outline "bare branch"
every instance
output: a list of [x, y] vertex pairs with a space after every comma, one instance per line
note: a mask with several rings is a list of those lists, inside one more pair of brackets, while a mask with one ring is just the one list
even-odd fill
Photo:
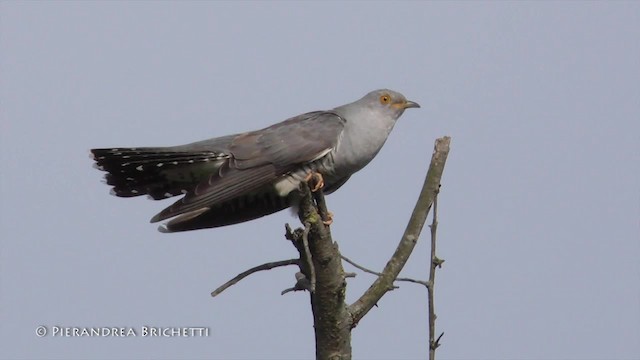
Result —
[[[434, 352], [435, 353], [435, 349], [436, 349], [441, 345], [440, 343], [440, 339], [443, 337], [444, 333], [445, 332], [442, 332], [435, 341], [431, 346], [430, 344], [430, 354], [431, 354], [432, 349]], [[430, 355], [430, 360], [431, 360], [435, 359], [435, 355], [434, 356], [432, 359]]]
[[435, 351], [440, 345], [440, 340], [444, 333], [441, 334], [438, 338], [434, 340], [435, 336], [435, 321], [437, 317], [435, 313], [434, 297], [435, 277], [436, 267], [440, 267], [444, 261], [436, 257], [436, 235], [438, 223], [437, 216], [437, 192], [433, 202], [433, 215], [432, 224], [430, 225], [431, 241], [430, 265], [428, 287], [427, 285], [428, 293], [429, 327], [429, 360], [435, 360]]
[[216, 289], [211, 294], [212, 298], [218, 295], [231, 286], [234, 285], [244, 278], [256, 272], [260, 271], [273, 269], [273, 268], [291, 265], [299, 265], [299, 259], [291, 259], [287, 260], [266, 263], [252, 268], [239, 274], [235, 277]]
[[286, 223], [285, 226], [285, 238], [291, 241], [295, 241], [295, 234], [288, 223]]
[[362, 296], [348, 308], [352, 316], [354, 328], [360, 321], [392, 286], [393, 282], [404, 266], [414, 248], [438, 189], [449, 150], [450, 138], [445, 136], [436, 140], [435, 148], [422, 190], [401, 240], [394, 254], [385, 267], [382, 273]]
[[289, 292], [307, 290], [311, 292], [310, 282], [302, 272], [297, 272], [295, 275], [296, 279], [296, 283], [293, 288], [288, 288], [282, 291], [280, 295], [284, 295]]
[[294, 286], [295, 287], [288, 288], [282, 291], [281, 294], [282, 295], [284, 295], [288, 293], [294, 291], [298, 291], [303, 289], [298, 289], [298, 288]]
[[308, 237], [311, 226], [308, 222], [306, 222], [302, 238], [303, 242], [304, 250], [305, 257], [309, 268], [310, 281], [309, 290], [311, 293], [315, 292], [316, 281], [316, 277], [315, 268], [312, 259], [312, 257], [309, 246]]
[[[358, 264], [352, 260], [341, 254], [341, 258], [353, 266], [367, 273], [373, 274], [381, 277], [382, 273], [371, 270], [365, 267]], [[410, 278], [399, 277], [394, 280], [397, 281], [402, 281], [414, 283], [423, 285], [424, 286], [428, 287], [428, 282], [426, 281], [421, 280], [417, 280]]]
[[348, 263], [357, 268], [360, 270], [364, 271], [364, 272], [379, 276], [383, 275], [382, 274], [378, 272], [376, 272], [358, 264], [347, 257], [343, 255], [341, 255], [341, 258]]

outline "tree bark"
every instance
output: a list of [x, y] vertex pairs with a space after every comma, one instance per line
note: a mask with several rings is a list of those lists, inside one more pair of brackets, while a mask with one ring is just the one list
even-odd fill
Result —
[[[300, 219], [309, 229], [309, 246], [313, 268], [315, 269], [316, 283], [315, 289], [311, 294], [311, 304], [314, 317], [314, 323], [316, 346], [316, 359], [346, 360], [351, 359], [351, 324], [350, 317], [345, 300], [346, 288], [345, 275], [338, 246], [332, 239], [329, 227], [324, 224], [316, 206], [325, 202], [321, 193], [311, 195], [308, 186], [304, 186], [299, 213]], [[309, 278], [311, 273], [310, 266], [307, 262], [303, 261], [302, 271]], [[303, 250], [300, 245], [300, 241], [294, 241], [303, 259]], [[304, 236], [304, 231], [297, 230], [299, 240]]]

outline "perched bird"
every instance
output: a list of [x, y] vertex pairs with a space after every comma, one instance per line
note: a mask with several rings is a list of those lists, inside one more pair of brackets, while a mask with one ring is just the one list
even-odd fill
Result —
[[408, 100], [400, 93], [384, 89], [370, 92], [359, 100], [330, 110], [305, 113], [260, 130], [225, 136], [179, 146], [167, 147], [113, 148], [92, 149], [95, 167], [106, 172], [106, 183], [113, 186], [111, 193], [122, 198], [146, 195], [155, 200], [184, 195], [182, 198], [153, 217], [151, 223], [174, 218], [158, 228], [162, 232], [173, 232], [218, 227], [252, 220], [296, 205], [296, 195], [301, 181], [308, 180], [311, 175], [319, 174], [319, 185], [327, 195], [342, 186], [352, 175], [370, 162], [380, 150], [398, 119], [407, 108], [419, 108], [418, 104]]

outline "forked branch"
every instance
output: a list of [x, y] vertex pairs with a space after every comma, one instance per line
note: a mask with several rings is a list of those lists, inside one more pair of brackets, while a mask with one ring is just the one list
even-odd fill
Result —
[[[367, 273], [379, 276], [383, 275], [382, 274], [382, 273], [371, 270], [357, 263], [343, 255], [341, 255], [341, 258], [348, 263], [353, 266]], [[409, 282], [419, 284], [424, 286], [428, 288], [429, 284], [427, 281], [413, 279], [411, 278], [399, 277], [394, 280], [397, 281]]]
[[415, 245], [423, 227], [430, 209], [438, 192], [442, 175], [449, 150], [450, 138], [445, 136], [436, 140], [435, 147], [430, 166], [419, 197], [404, 233], [394, 254], [385, 267], [381, 274], [370, 287], [359, 299], [349, 306], [353, 321], [352, 326], [356, 326], [359, 321], [365, 316], [384, 294], [392, 288], [394, 281], [406, 263]]

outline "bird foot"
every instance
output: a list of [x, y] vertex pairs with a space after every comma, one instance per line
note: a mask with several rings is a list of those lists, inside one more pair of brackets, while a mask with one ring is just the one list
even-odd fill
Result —
[[322, 175], [318, 172], [310, 172], [305, 178], [305, 182], [307, 182], [310, 186], [312, 182], [312, 180], [314, 185], [311, 189], [312, 192], [316, 192], [324, 187], [324, 180]]
[[327, 215], [327, 219], [325, 220], [323, 219], [322, 221], [324, 225], [328, 226], [332, 224], [333, 222], [333, 214], [332, 212], [328, 212]]

